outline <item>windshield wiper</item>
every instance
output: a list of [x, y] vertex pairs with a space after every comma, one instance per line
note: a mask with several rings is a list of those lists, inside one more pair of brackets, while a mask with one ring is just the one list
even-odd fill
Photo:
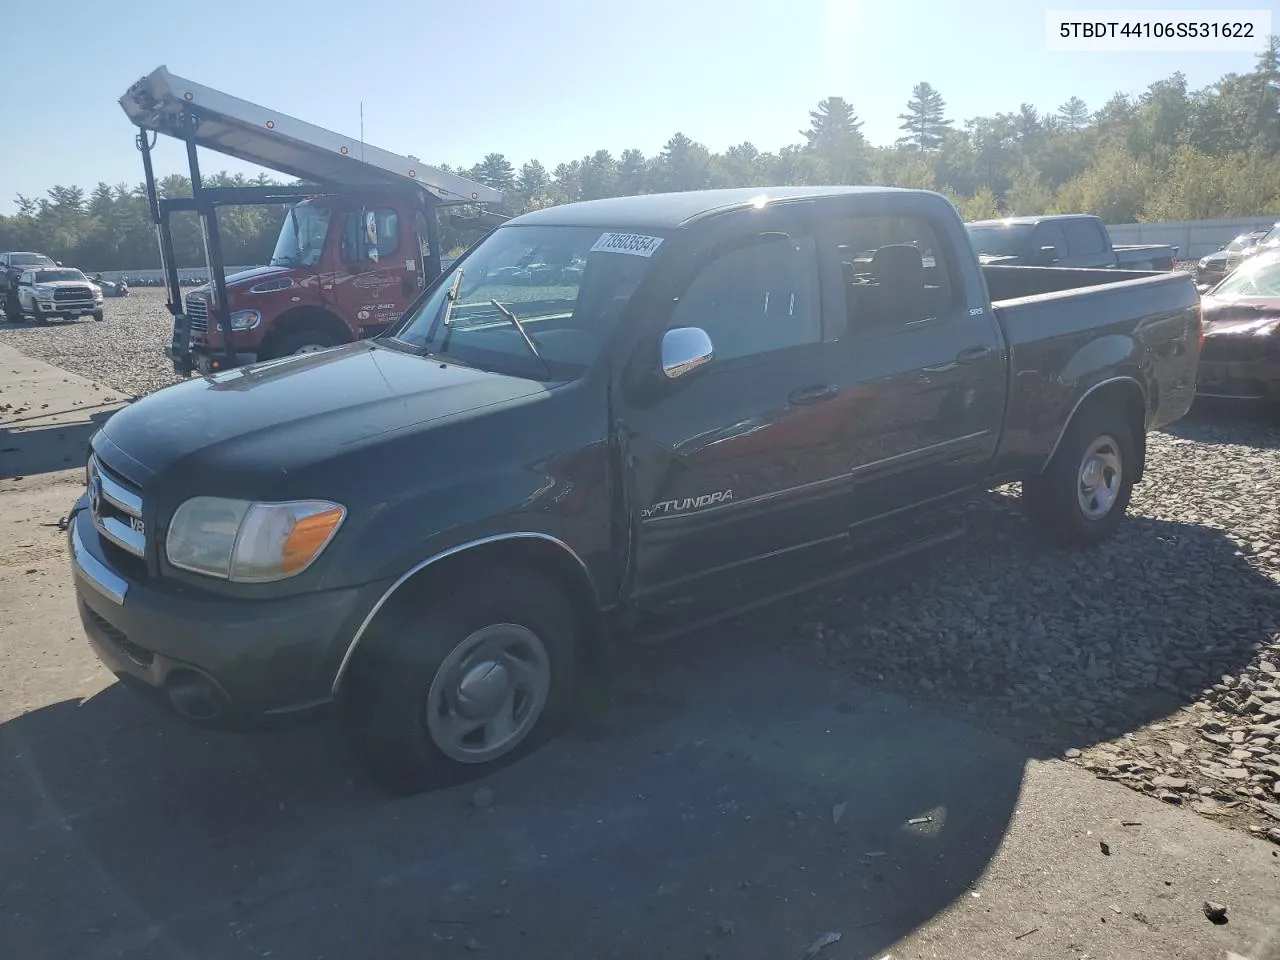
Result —
[[521, 321], [510, 309], [495, 299], [490, 299], [489, 303], [499, 310], [508, 319], [518, 332], [530, 351], [542, 365], [549, 379], [555, 379], [549, 365], [525, 330]]

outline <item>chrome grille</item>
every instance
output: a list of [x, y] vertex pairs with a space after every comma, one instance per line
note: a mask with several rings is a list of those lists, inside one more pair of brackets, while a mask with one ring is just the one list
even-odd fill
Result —
[[202, 296], [198, 294], [191, 294], [186, 297], [185, 308], [191, 331], [203, 332], [207, 330], [208, 322], [208, 301]]
[[93, 301], [92, 291], [87, 287], [59, 287], [54, 289], [54, 297], [55, 301]]
[[133, 487], [100, 462], [95, 454], [89, 461], [88, 488], [90, 511], [95, 528], [106, 540], [134, 556], [146, 557], [146, 537], [142, 498]]

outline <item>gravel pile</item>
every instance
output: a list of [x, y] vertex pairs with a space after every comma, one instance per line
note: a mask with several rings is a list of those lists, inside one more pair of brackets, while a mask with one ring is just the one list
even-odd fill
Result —
[[[974, 502], [971, 534], [936, 554], [774, 610], [773, 618], [806, 649], [816, 649], [837, 668], [930, 700], [946, 699], [981, 722], [1008, 730], [1039, 756], [1062, 756], [1108, 779], [1280, 840], [1280, 426], [1280, 418], [1228, 406], [1201, 410], [1149, 440], [1149, 469], [1116, 540], [1080, 554], [1043, 548], [1022, 518], [1016, 488], [997, 491]], [[165, 353], [171, 329], [161, 290], [142, 289], [125, 299], [107, 301], [105, 323], [0, 324], [0, 341], [136, 397], [174, 382]]]
[[12, 323], [6, 317], [0, 323], [0, 341], [32, 357], [43, 360], [134, 397], [141, 396], [176, 382], [167, 353], [172, 331], [172, 320], [165, 307], [165, 291], [161, 288], [137, 288], [124, 298], [107, 298], [104, 303], [105, 320], [99, 323], [90, 318]]

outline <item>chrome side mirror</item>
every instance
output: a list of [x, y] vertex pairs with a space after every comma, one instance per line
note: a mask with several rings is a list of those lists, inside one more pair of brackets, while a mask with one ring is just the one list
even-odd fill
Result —
[[710, 362], [715, 355], [710, 337], [703, 329], [695, 327], [683, 327], [667, 330], [661, 341], [661, 361], [663, 373], [667, 379], [674, 380]]

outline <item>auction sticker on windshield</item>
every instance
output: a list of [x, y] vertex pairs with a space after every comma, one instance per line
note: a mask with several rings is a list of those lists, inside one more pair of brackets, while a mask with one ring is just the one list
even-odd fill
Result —
[[644, 257], [651, 257], [661, 244], [664, 238], [633, 234], [615, 233], [604, 233], [590, 249], [590, 252], [609, 252], [620, 253]]

